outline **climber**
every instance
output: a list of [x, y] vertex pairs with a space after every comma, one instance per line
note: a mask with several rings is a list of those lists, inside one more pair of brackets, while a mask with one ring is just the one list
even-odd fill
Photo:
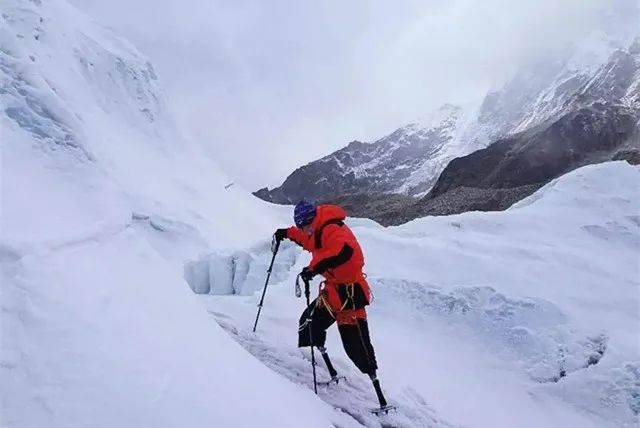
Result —
[[[383, 395], [376, 375], [377, 365], [374, 349], [371, 343], [365, 307], [371, 302], [370, 289], [363, 272], [364, 256], [361, 248], [350, 228], [344, 222], [347, 213], [340, 207], [335, 205], [315, 205], [302, 200], [294, 208], [294, 226], [276, 231], [274, 237], [279, 242], [286, 238], [296, 243], [311, 253], [312, 259], [309, 265], [303, 269], [300, 275], [303, 280], [309, 281], [318, 274], [325, 278], [320, 285], [318, 297], [306, 308], [300, 318], [298, 343], [299, 347], [315, 346], [321, 353], [332, 378], [338, 381], [337, 373], [332, 364], [325, 349], [326, 331], [336, 320], [345, 351], [349, 357], [362, 373], [367, 374], [372, 381], [382, 410], [389, 407]], [[311, 328], [306, 324], [311, 318]]]

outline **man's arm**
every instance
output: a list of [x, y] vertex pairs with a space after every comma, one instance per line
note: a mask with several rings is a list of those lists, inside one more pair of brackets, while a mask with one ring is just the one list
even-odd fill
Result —
[[293, 226], [286, 229], [287, 233], [287, 238], [291, 240], [297, 244], [303, 247], [304, 247], [304, 243], [306, 242], [306, 236], [303, 230], [302, 230], [295, 226]]
[[320, 274], [329, 269], [333, 269], [349, 261], [353, 254], [353, 248], [347, 243], [348, 235], [342, 227], [337, 225], [328, 225], [323, 231], [322, 242], [325, 243], [324, 248], [314, 257], [309, 266], [315, 274]]

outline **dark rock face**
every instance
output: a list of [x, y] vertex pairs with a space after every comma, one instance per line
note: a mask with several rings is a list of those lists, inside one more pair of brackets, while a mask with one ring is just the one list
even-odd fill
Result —
[[426, 215], [445, 215], [476, 210], [487, 211], [502, 210], [532, 193], [551, 180], [581, 166], [612, 160], [627, 159], [637, 161], [640, 154], [640, 142], [637, 123], [638, 117], [628, 108], [620, 105], [610, 106], [596, 104], [567, 114], [556, 121], [540, 126], [507, 139], [502, 140], [467, 156], [455, 159], [447, 166], [430, 192], [411, 209], [409, 216], [398, 213], [399, 221]]
[[636, 118], [632, 111], [622, 106], [605, 106], [597, 104], [592, 107], [579, 109], [564, 116], [555, 122], [532, 129], [510, 138], [496, 142], [488, 147], [450, 162], [427, 197], [433, 198], [454, 188], [462, 186], [480, 188], [512, 188], [544, 182], [585, 164], [611, 160], [617, 151], [630, 141], [636, 129]]
[[324, 203], [331, 203], [340, 205], [344, 208], [348, 216], [369, 218], [383, 225], [391, 225], [398, 214], [407, 207], [413, 207], [419, 199], [400, 194], [387, 194], [381, 193], [376, 195], [366, 194], [362, 194], [346, 195], [321, 201]]
[[506, 209], [516, 202], [533, 193], [540, 188], [543, 184], [533, 184], [511, 188], [488, 189], [461, 186], [453, 189], [448, 192], [430, 199], [424, 199], [412, 204], [407, 205], [398, 210], [386, 210], [373, 219], [386, 226], [403, 224], [416, 218], [427, 216], [441, 216], [471, 211], [497, 211]]
[[640, 149], [634, 149], [636, 150], [631, 149], [625, 150], [626, 149], [621, 150], [614, 156], [612, 160], [617, 161], [623, 160], [627, 162], [632, 165], [640, 165]]

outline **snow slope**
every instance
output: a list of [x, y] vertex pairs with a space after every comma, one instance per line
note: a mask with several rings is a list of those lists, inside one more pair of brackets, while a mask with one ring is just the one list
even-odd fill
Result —
[[[50, 178], [43, 172], [55, 168], [62, 169], [60, 194], [53, 194], [57, 189], [55, 181], [41, 197], [22, 202], [29, 210], [17, 203], [6, 203], [8, 211], [5, 221], [19, 219], [29, 211], [40, 212], [56, 200], [58, 211], [73, 205], [75, 214], [91, 224], [112, 214], [116, 217], [129, 217], [132, 209], [144, 214], [154, 214], [195, 224], [205, 233], [230, 239], [249, 239], [261, 228], [260, 213], [267, 215], [261, 204], [236, 186], [223, 189], [230, 181], [214, 162], [204, 156], [197, 145], [186, 141], [175, 126], [152, 67], [130, 44], [98, 26], [72, 7], [61, 1], [39, 3], [3, 0], [1, 65], [2, 79], [3, 132], [5, 168], [14, 168], [5, 175], [22, 174], [16, 182], [30, 181], [34, 187], [45, 188]], [[29, 238], [41, 239], [47, 234], [67, 236], [70, 222], [55, 222], [55, 218], [39, 217]], [[236, 219], [245, 225], [244, 229], [231, 230], [227, 216], [220, 215], [215, 222], [200, 218], [205, 211], [210, 219], [232, 210]], [[37, 174], [13, 164], [9, 157], [20, 158], [22, 162], [33, 162]], [[79, 193], [76, 201], [69, 200], [63, 194], [71, 189]], [[8, 223], [6, 230], [20, 230], [19, 226]], [[82, 225], [73, 224], [74, 231]]]
[[[553, 182], [505, 212], [473, 212], [454, 216], [419, 219], [399, 227], [384, 229], [369, 221], [351, 221], [367, 256], [367, 270], [376, 298], [369, 311], [372, 334], [380, 364], [381, 383], [400, 410], [385, 421], [394, 426], [410, 426], [539, 427], [543, 426], [588, 427], [634, 426], [638, 421], [640, 389], [640, 351], [638, 347], [640, 267], [638, 257], [640, 246], [640, 170], [620, 161], [581, 168]], [[269, 289], [258, 338], [250, 334], [257, 296], [202, 296], [205, 307], [243, 346], [277, 372], [311, 388], [308, 354], [296, 349], [294, 325], [304, 304], [293, 297], [294, 276], [308, 260], [294, 249], [286, 248], [276, 265], [275, 282]], [[329, 348], [341, 372], [348, 376], [347, 385], [321, 391], [321, 397], [367, 426], [379, 426], [363, 409], [376, 403], [372, 389], [347, 360], [335, 332], [329, 335]], [[236, 293], [245, 295], [261, 287], [251, 272], [264, 272], [270, 255], [265, 245], [247, 251], [256, 265], [236, 264], [249, 273], [245, 282], [234, 285]], [[219, 263], [221, 255], [211, 255], [210, 263]], [[322, 366], [321, 377], [328, 377]]]
[[[2, 341], [0, 359], [1, 423], [2, 427], [249, 426], [297, 426], [302, 415], [309, 418], [308, 426], [349, 425], [349, 421], [301, 387], [284, 380], [250, 356], [218, 327], [208, 320], [182, 279], [182, 263], [204, 249], [249, 245], [258, 236], [269, 235], [279, 215], [236, 186], [225, 189], [229, 181], [213, 161], [202, 156], [196, 146], [184, 140], [174, 125], [151, 65], [128, 43], [103, 29], [62, 1], [35, 2], [2, 0], [0, 30], [0, 127], [2, 134], [2, 200], [0, 254], [2, 269]], [[271, 397], [287, 397], [295, 410], [274, 407]]]

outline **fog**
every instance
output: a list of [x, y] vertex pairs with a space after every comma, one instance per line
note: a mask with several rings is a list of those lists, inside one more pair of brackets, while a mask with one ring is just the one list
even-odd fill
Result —
[[75, 4], [99, 21], [130, 39], [153, 62], [179, 121], [188, 135], [201, 142], [235, 180], [250, 189], [277, 185], [295, 168], [345, 145], [351, 140], [372, 141], [409, 122], [420, 118], [444, 102], [464, 103], [480, 99], [489, 88], [498, 86], [521, 65], [545, 57], [570, 44], [580, 44], [596, 31], [614, 32], [638, 25], [638, 0], [583, 0], [545, 1], [477, 0], [374, 2], [364, 1], [297, 2], [293, 1], [248, 2], [192, 0], [110, 0], [74, 0]]

